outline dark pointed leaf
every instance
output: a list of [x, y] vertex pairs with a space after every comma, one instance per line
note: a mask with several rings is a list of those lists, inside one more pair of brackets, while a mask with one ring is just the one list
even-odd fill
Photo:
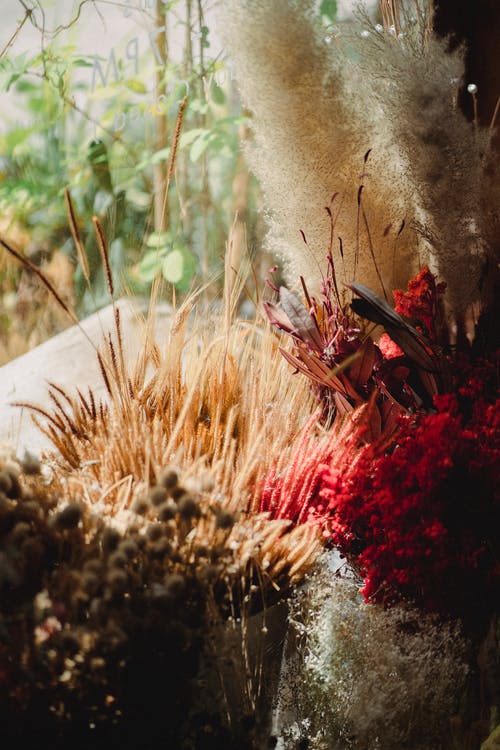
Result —
[[340, 392], [336, 391], [334, 394], [334, 401], [340, 415], [346, 416], [350, 414], [354, 411], [354, 407], [350, 403]]
[[414, 335], [413, 331], [386, 326], [386, 329], [390, 336], [406, 354], [410, 358], [421, 368], [429, 372], [435, 372], [436, 368], [435, 363], [427, 348], [421, 341], [419, 337]]
[[301, 349], [299, 355], [301, 359], [308, 368], [314, 372], [321, 384], [336, 390], [345, 391], [342, 383], [336, 375], [337, 371], [337, 368], [330, 370], [325, 363]]
[[279, 350], [285, 359], [290, 364], [298, 371], [305, 375], [311, 380], [323, 386], [323, 379], [312, 371], [297, 357], [293, 355], [286, 350], [280, 347]]
[[294, 327], [294, 334], [306, 344], [317, 351], [321, 353], [323, 349], [323, 341], [314, 321], [311, 317], [301, 301], [291, 292], [285, 287], [280, 287], [280, 299], [284, 310], [290, 321]]
[[389, 335], [405, 353], [409, 357], [422, 369], [432, 372], [436, 369], [435, 362], [429, 351], [425, 337], [409, 324], [389, 306], [389, 304], [370, 289], [362, 284], [356, 282], [347, 286], [363, 299], [353, 299], [351, 306], [355, 313], [367, 319], [384, 327]]
[[438, 390], [436, 380], [433, 374], [424, 370], [420, 370], [419, 374], [421, 379], [422, 383], [431, 397], [438, 394]]
[[367, 338], [359, 351], [359, 355], [349, 369], [349, 376], [356, 388], [360, 386], [365, 386], [372, 374], [375, 361], [375, 347], [371, 338]]

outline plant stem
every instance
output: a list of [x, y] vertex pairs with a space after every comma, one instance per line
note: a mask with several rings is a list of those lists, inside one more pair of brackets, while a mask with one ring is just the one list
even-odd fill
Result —
[[[156, 232], [163, 232], [167, 230], [169, 223], [169, 212], [168, 197], [166, 189], [166, 177], [164, 164], [160, 162], [153, 166], [154, 208], [154, 227]], [[157, 68], [155, 76], [155, 99], [157, 102], [162, 94], [166, 99], [166, 90], [164, 78], [168, 57], [168, 42], [167, 15], [163, 12], [165, 7], [161, 0], [157, 0], [156, 6], [157, 20], [157, 27], [165, 26], [165, 30], [157, 36], [157, 46], [160, 58], [162, 62]], [[167, 112], [155, 115], [154, 124], [154, 151], [168, 147], [168, 129]]]

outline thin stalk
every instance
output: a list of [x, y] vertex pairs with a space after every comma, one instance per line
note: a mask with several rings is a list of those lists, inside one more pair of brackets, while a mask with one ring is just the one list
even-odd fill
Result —
[[[165, 167], [161, 161], [153, 166], [154, 207], [154, 228], [156, 232], [163, 232], [167, 230], [169, 223], [169, 211]], [[161, 63], [157, 67], [155, 75], [155, 98], [158, 102], [161, 95], [166, 98], [165, 71], [168, 59], [168, 40], [167, 17], [164, 4], [161, 0], [157, 0], [156, 6], [157, 22], [158, 27], [165, 26], [165, 30], [157, 37], [157, 47]], [[155, 152], [168, 146], [168, 129], [167, 112], [156, 115], [154, 121], [154, 146]]]

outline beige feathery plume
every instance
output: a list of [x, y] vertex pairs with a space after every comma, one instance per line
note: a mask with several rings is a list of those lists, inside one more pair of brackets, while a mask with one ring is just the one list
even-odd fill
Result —
[[[249, 151], [249, 159], [261, 183], [270, 220], [268, 247], [284, 259], [289, 277], [295, 280], [301, 273], [311, 285], [318, 284], [329, 242], [330, 222], [324, 206], [330, 206], [335, 223], [333, 249], [339, 281], [356, 279], [383, 293], [379, 274], [387, 291], [403, 285], [424, 262], [448, 284], [450, 305], [458, 321], [483, 294], [481, 287], [491, 231], [491, 217], [484, 208], [493, 189], [484, 174], [490, 135], [472, 127], [457, 108], [456, 100], [463, 73], [462, 52], [449, 52], [446, 43], [431, 36], [432, 16], [426, 0], [413, 0], [406, 14], [393, 2], [398, 18], [397, 28], [376, 26], [362, 13], [356, 22], [340, 25], [329, 36], [315, 24], [313, 0], [221, 0], [224, 40], [233, 61], [244, 101], [254, 113], [255, 142]], [[342, 239], [343, 259], [338, 247]]]
[[[333, 251], [339, 280], [348, 282], [355, 277], [382, 291], [369, 246], [370, 240], [387, 289], [402, 284], [413, 269], [408, 267], [409, 256], [415, 254], [415, 240], [407, 229], [397, 236], [403, 221], [409, 226], [409, 201], [404, 201], [406, 186], [399, 173], [395, 146], [379, 145], [381, 137], [370, 121], [372, 113], [365, 110], [344, 70], [346, 61], [335, 37], [328, 44], [313, 24], [313, 2], [280, 0], [223, 0], [221, 14], [226, 44], [232, 58], [243, 98], [254, 113], [255, 142], [249, 151], [250, 161], [263, 187], [266, 208], [270, 217], [269, 248], [284, 259], [289, 277], [295, 280], [302, 274], [312, 288], [318, 285], [329, 243], [330, 220], [325, 207], [330, 206], [335, 222]], [[307, 246], [301, 236], [300, 229], [306, 234]], [[370, 158], [365, 162], [365, 154], [371, 149]], [[342, 258], [339, 237], [344, 245]]]

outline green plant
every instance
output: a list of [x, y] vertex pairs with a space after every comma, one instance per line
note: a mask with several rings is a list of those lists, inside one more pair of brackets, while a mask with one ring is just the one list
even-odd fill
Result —
[[[249, 180], [240, 155], [240, 144], [248, 120], [232, 92], [232, 74], [224, 60], [211, 55], [210, 30], [205, 20], [203, 2], [179, 1], [151, 3], [141, 11], [150, 31], [151, 44], [137, 53], [134, 64], [125, 62], [128, 37], [100, 59], [82, 53], [75, 45], [61, 45], [55, 30], [37, 54], [17, 54], [13, 47], [2, 54], [0, 89], [13, 93], [26, 114], [27, 124], [9, 123], [3, 142], [5, 156], [1, 165], [5, 178], [0, 184], [0, 207], [50, 249], [61, 245], [74, 256], [64, 212], [63, 188], [69, 186], [79, 220], [87, 227], [95, 214], [102, 223], [110, 251], [110, 260], [116, 280], [122, 281], [135, 292], [147, 294], [154, 277], [160, 275], [182, 293], [198, 281], [207, 282], [221, 273], [225, 241], [237, 210], [241, 220], [257, 224], [248, 208], [255, 204], [255, 183]], [[83, 238], [88, 259], [92, 294], [79, 268], [75, 273], [75, 289], [82, 313], [106, 301], [106, 290], [94, 237]], [[184, 34], [184, 48], [179, 59], [173, 59], [169, 51], [169, 39], [175, 30]], [[186, 96], [181, 133], [174, 134], [181, 100]], [[174, 166], [171, 157], [172, 141], [180, 135]]]

